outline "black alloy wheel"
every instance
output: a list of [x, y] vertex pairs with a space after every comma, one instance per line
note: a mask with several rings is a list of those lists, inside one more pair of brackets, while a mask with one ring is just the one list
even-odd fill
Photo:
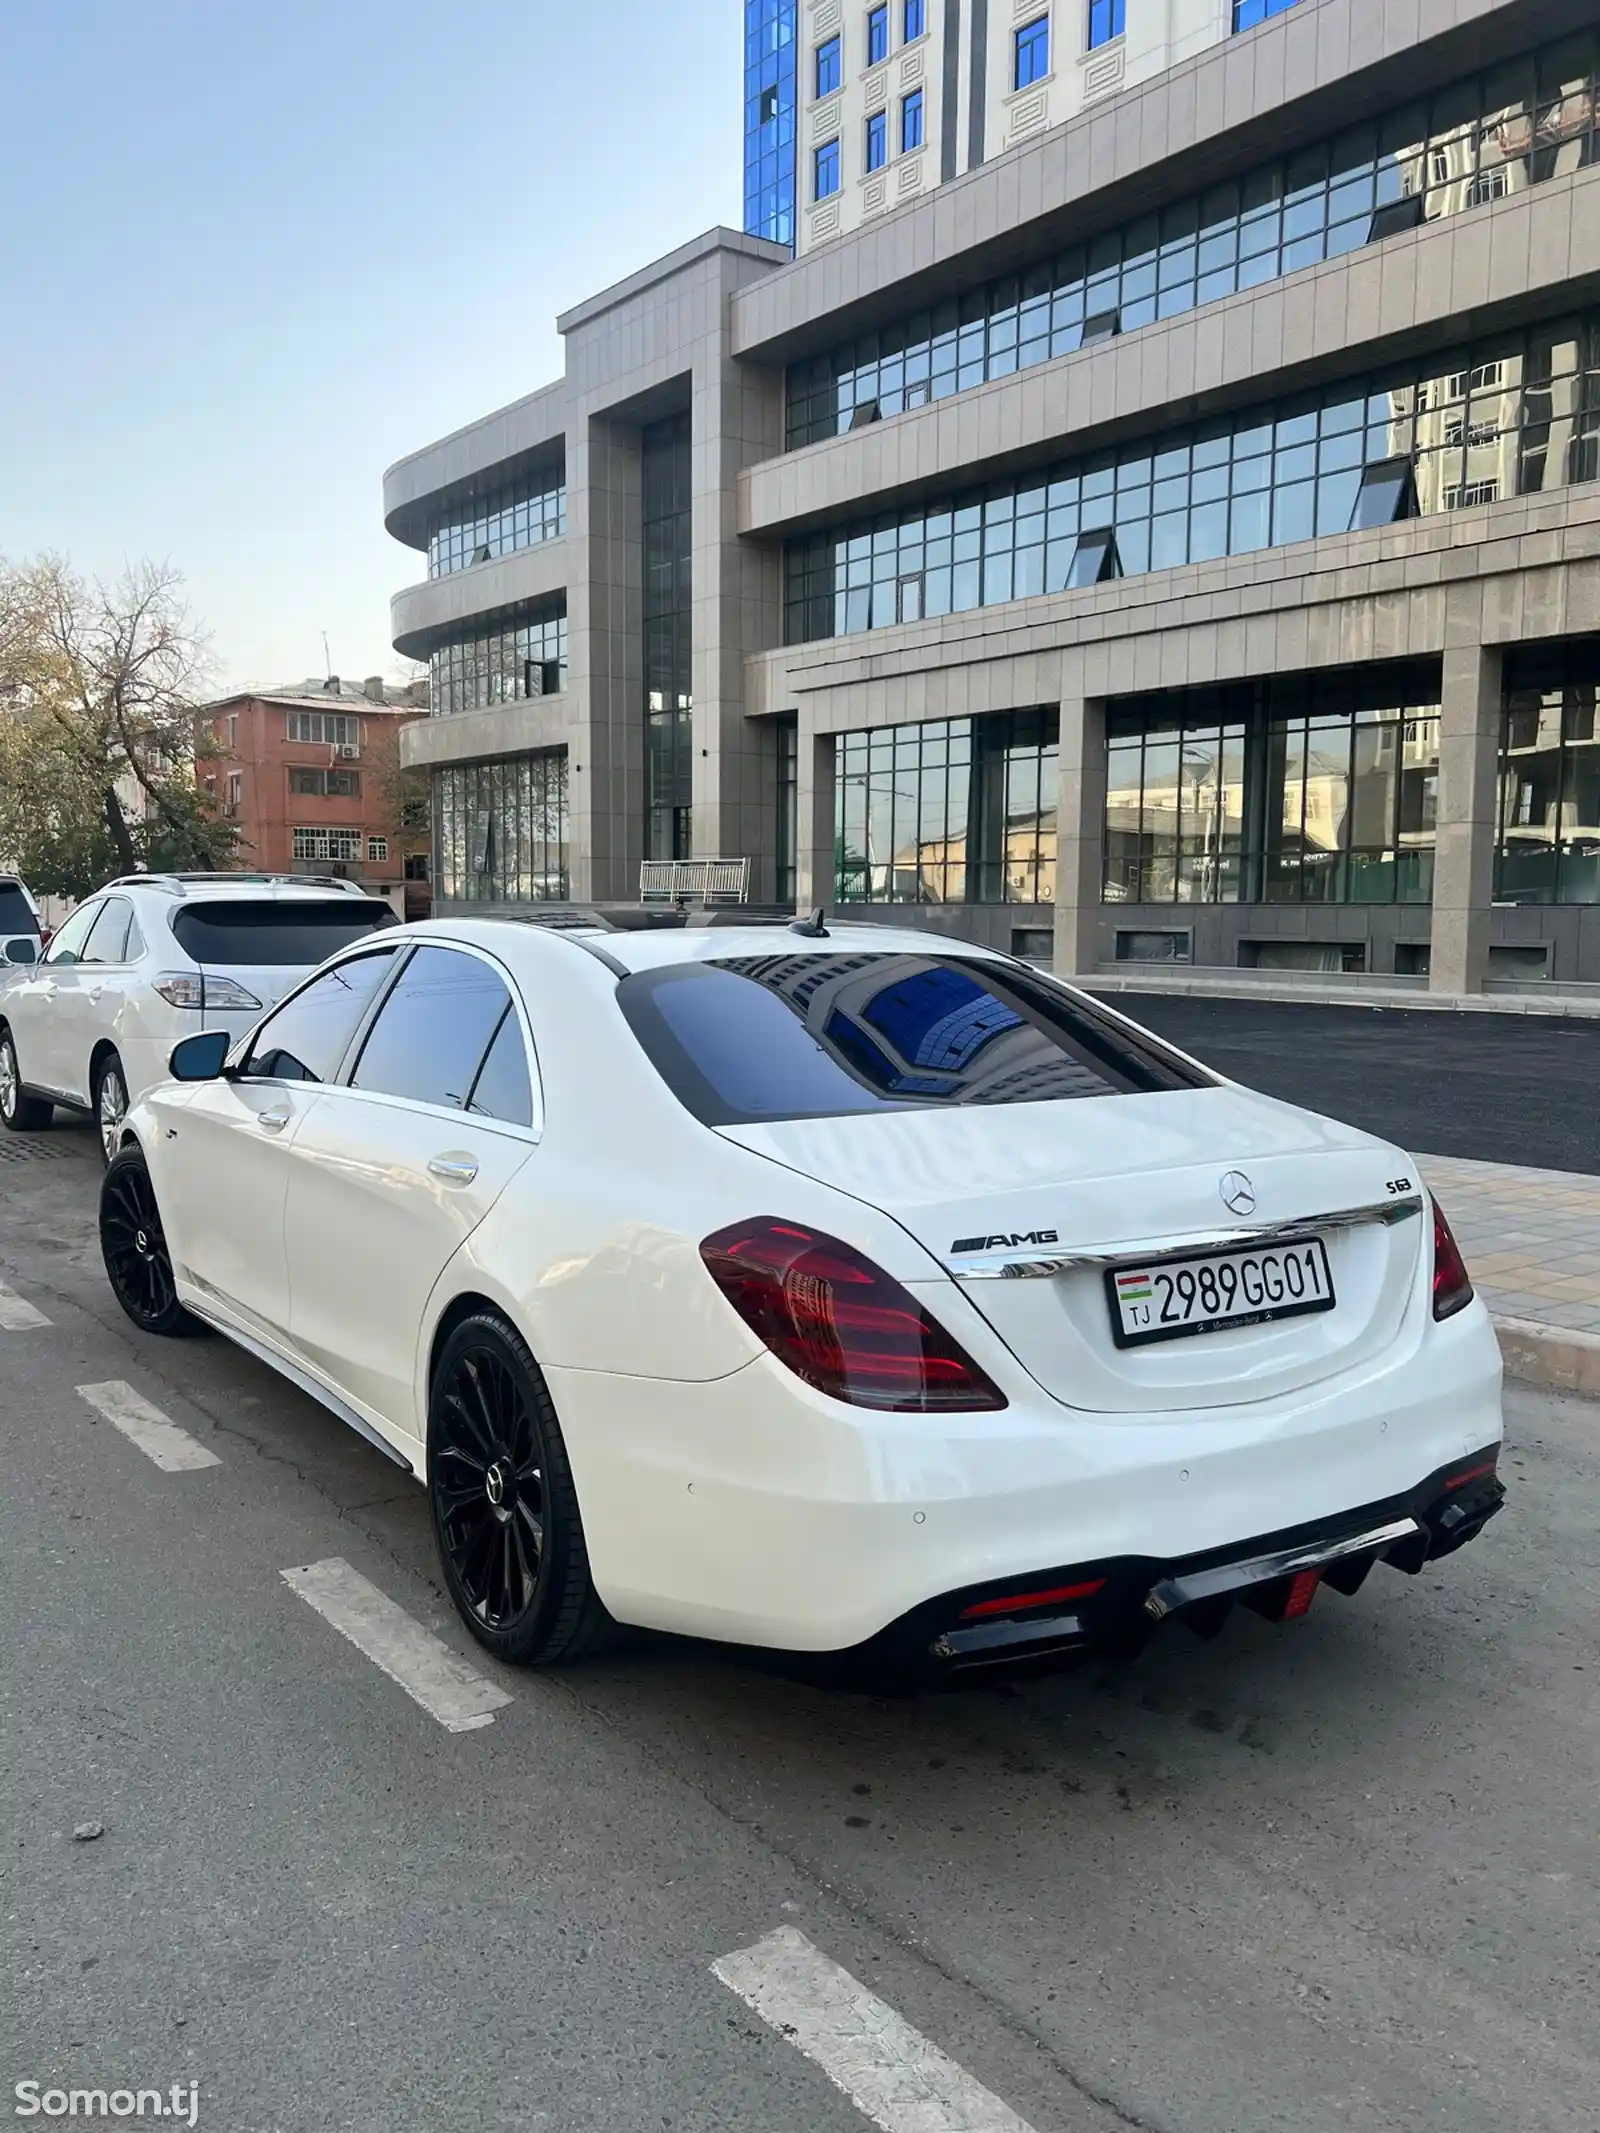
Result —
[[458, 1324], [445, 1343], [433, 1372], [429, 1416], [428, 1484], [436, 1541], [450, 1594], [472, 1634], [499, 1659], [515, 1665], [548, 1665], [588, 1656], [615, 1641], [618, 1629], [598, 1598], [590, 1576], [581, 1518], [564, 1443], [548, 1392], [529, 1349], [510, 1325], [487, 1310]]
[[126, 1314], [143, 1331], [173, 1337], [189, 1337], [206, 1329], [178, 1300], [169, 1252], [143, 1151], [134, 1147], [123, 1150], [111, 1162], [102, 1181], [99, 1222], [102, 1256], [113, 1291]]

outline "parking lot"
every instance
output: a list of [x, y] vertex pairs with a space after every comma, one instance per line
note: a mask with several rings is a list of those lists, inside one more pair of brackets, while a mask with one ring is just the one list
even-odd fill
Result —
[[[1289, 1630], [1238, 1615], [1214, 1645], [1176, 1635], [1140, 1660], [912, 1700], [830, 1693], [712, 1648], [656, 1638], [559, 1677], [497, 1671], [458, 1626], [439, 1583], [422, 1492], [310, 1402], [222, 1342], [145, 1342], [111, 1302], [93, 1239], [97, 1165], [88, 1128], [11, 1143], [0, 1173], [0, 1420], [5, 1439], [0, 1730], [16, 1833], [7, 1878], [7, 2079], [127, 2087], [199, 2083], [198, 2124], [226, 2128], [679, 2128], [821, 2133], [865, 2124], [841, 2079], [901, 2127], [1186, 2133], [1388, 2133], [1396, 2126], [1482, 2133], [1600, 2126], [1592, 2004], [1600, 1928], [1594, 1837], [1597, 1413], [1576, 1403], [1512, 1393], [1508, 1509], [1474, 1548], [1410, 1581], [1386, 1572]], [[330, 1619], [326, 1566], [343, 1564], [387, 1598], [390, 1675]], [[444, 1647], [418, 1690], [417, 1631]]]

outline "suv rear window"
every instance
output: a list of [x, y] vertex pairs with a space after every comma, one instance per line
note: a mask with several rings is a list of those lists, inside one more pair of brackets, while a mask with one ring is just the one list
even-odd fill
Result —
[[1155, 1040], [1119, 1023], [1023, 967], [958, 956], [867, 952], [690, 962], [631, 974], [618, 987], [618, 1003], [651, 1061], [686, 1107], [709, 1126], [952, 1105], [996, 1105], [1209, 1086], [1209, 1078]]
[[398, 921], [390, 907], [377, 899], [348, 897], [319, 902], [205, 899], [178, 910], [171, 930], [185, 951], [196, 963], [244, 966], [284, 966], [313, 967], [338, 950]]
[[39, 934], [38, 922], [21, 888], [15, 883], [0, 883], [0, 937], [27, 935], [37, 938]]

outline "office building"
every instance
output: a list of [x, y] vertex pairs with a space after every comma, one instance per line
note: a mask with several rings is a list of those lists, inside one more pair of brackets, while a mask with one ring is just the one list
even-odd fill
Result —
[[[1158, 66], [1135, 58], [1141, 0], [1114, 12], [1125, 70], [1114, 89], [1085, 96], [1101, 11], [988, 3], [986, 46], [1048, 20], [1044, 121], [1020, 138], [991, 96], [976, 157], [969, 75], [955, 173], [797, 246], [716, 230], [566, 312], [564, 377], [403, 461], [386, 476], [386, 522], [430, 567], [393, 605], [396, 647], [433, 661], [433, 713], [403, 744], [434, 779], [439, 895], [448, 908], [633, 900], [646, 858], [748, 857], [757, 899], [822, 903], [992, 941], [1082, 974], [1135, 961], [1375, 975], [1454, 992], [1492, 982], [1600, 983], [1600, 233], [1595, 0], [1314, 0], [1217, 10], [1172, 0]], [[798, 8], [791, 48], [803, 107], [828, 0]], [[876, 11], [836, 9], [850, 51]], [[929, 0], [923, 38], [943, 54], [943, 15]]]

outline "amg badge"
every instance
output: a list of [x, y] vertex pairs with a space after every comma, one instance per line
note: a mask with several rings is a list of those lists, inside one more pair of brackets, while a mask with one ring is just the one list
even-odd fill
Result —
[[1053, 1229], [1028, 1232], [972, 1237], [955, 1240], [950, 1247], [951, 1254], [955, 1254], [1014, 1248], [1022, 1246], [1056, 1244], [1059, 1240], [1059, 1232]]

